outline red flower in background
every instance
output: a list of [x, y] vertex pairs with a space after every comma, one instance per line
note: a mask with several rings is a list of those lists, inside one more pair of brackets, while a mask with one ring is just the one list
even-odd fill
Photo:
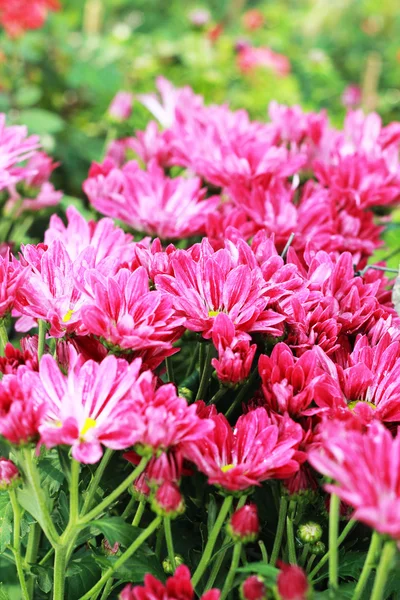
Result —
[[0, 22], [10, 37], [19, 37], [27, 30], [37, 29], [43, 26], [49, 11], [55, 11], [60, 10], [61, 6], [58, 0], [0, 0]]

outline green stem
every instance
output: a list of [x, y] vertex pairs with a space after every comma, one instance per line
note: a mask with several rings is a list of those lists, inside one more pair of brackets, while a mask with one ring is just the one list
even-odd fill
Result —
[[135, 514], [135, 516], [132, 522], [132, 526], [134, 526], [138, 527], [140, 523], [142, 517], [145, 510], [146, 502], [145, 500], [140, 500], [139, 505]]
[[211, 399], [208, 404], [212, 405], [213, 404], [217, 404], [222, 397], [227, 393], [228, 389], [227, 387], [220, 387], [219, 389], [214, 395]]
[[369, 548], [365, 562], [353, 595], [351, 600], [359, 600], [362, 596], [365, 587], [367, 583], [372, 570], [375, 565], [376, 556], [379, 551], [381, 544], [381, 536], [374, 530], [371, 540]]
[[216, 542], [221, 529], [224, 523], [232, 504], [233, 500], [233, 496], [227, 496], [224, 500], [217, 518], [211, 531], [205, 548], [201, 559], [192, 578], [192, 583], [194, 587], [196, 587], [208, 565]]
[[89, 485], [86, 491], [85, 498], [82, 509], [82, 515], [85, 515], [90, 508], [95, 495], [100, 483], [101, 479], [108, 464], [113, 454], [113, 450], [107, 448], [96, 470], [95, 475]]
[[103, 592], [101, 597], [100, 600], [106, 600], [108, 597], [112, 587], [113, 583], [113, 578], [110, 578], [106, 584], [106, 585]]
[[118, 559], [114, 564], [114, 565], [107, 570], [96, 584], [85, 594], [79, 600], [90, 600], [97, 592], [101, 590], [104, 585], [113, 575], [136, 551], [154, 531], [155, 531], [162, 521], [162, 517], [157, 516]]
[[131, 497], [121, 516], [122, 519], [126, 519], [131, 513], [136, 501], [135, 497], [133, 496], [131, 496]]
[[[312, 580], [315, 576], [328, 560], [330, 555], [329, 549], [328, 551], [320, 560], [309, 575], [310, 583]], [[350, 520], [339, 537], [337, 541], [337, 546], [339, 547], [356, 524], [356, 520]]]
[[54, 552], [54, 548], [50, 548], [49, 550], [44, 557], [40, 560], [38, 564], [41, 566], [45, 564], [53, 554]]
[[0, 322], [0, 352], [1, 356], [4, 356], [5, 350], [5, 348], [8, 342], [8, 337], [7, 330], [4, 323], [4, 319], [3, 318]]
[[26, 474], [36, 499], [38, 505], [40, 516], [40, 524], [46, 536], [53, 547], [57, 545], [59, 540], [59, 536], [52, 521], [46, 502], [46, 499], [42, 487], [39, 474], [32, 458], [31, 450], [28, 448], [24, 448], [23, 452]]
[[63, 600], [64, 598], [66, 568], [67, 560], [67, 556], [68, 550], [67, 545], [60, 545], [55, 548], [54, 572], [53, 591], [53, 600]]
[[282, 542], [285, 525], [286, 515], [287, 514], [288, 502], [286, 497], [282, 496], [281, 498], [279, 511], [277, 528], [273, 547], [270, 561], [270, 565], [274, 566], [278, 558]]
[[316, 556], [315, 554], [311, 554], [307, 563], [306, 569], [306, 573], [309, 573], [315, 560]]
[[173, 573], [175, 572], [176, 568], [176, 564], [174, 548], [171, 527], [171, 519], [165, 516], [164, 521], [164, 527], [165, 537], [169, 559]]
[[174, 370], [171, 357], [166, 357], [165, 361], [166, 365], [167, 377], [169, 382], [174, 383], [175, 383], [174, 376]]
[[193, 353], [189, 364], [184, 379], [186, 379], [191, 375], [195, 368], [197, 361], [200, 349], [199, 346], [203, 345], [199, 343], [196, 343], [196, 348], [195, 348]]
[[299, 565], [302, 566], [304, 566], [306, 562], [306, 558], [307, 559], [310, 547], [310, 546], [308, 543], [304, 545], [299, 561]]
[[98, 516], [124, 492], [135, 480], [142, 473], [150, 459], [149, 457], [142, 457], [142, 458], [139, 464], [125, 479], [118, 487], [97, 506], [79, 519], [78, 524], [81, 525], [87, 524]]
[[18, 577], [20, 583], [22, 600], [29, 600], [30, 598], [25, 579], [20, 548], [20, 543], [21, 537], [20, 533], [21, 515], [20, 508], [17, 500], [15, 490], [10, 488], [9, 493], [10, 499], [13, 511], [14, 520], [13, 535], [13, 550]]
[[329, 586], [332, 590], [336, 590], [338, 586], [338, 544], [339, 522], [340, 498], [333, 493], [330, 498], [329, 523]]
[[155, 553], [158, 559], [160, 560], [161, 556], [162, 545], [164, 537], [164, 526], [162, 522], [157, 533], [156, 540]]
[[70, 523], [74, 524], [77, 522], [79, 514], [79, 485], [80, 463], [72, 458], [71, 465], [71, 470], [70, 493], [70, 513], [69, 517]]
[[221, 593], [220, 600], [224, 600], [232, 588], [234, 580], [239, 564], [241, 553], [242, 545], [241, 543], [237, 543], [234, 548], [232, 558], [231, 565], [227, 576]]
[[268, 564], [268, 555], [264, 542], [261, 540], [259, 540], [258, 543], [261, 553], [262, 557], [262, 561], [267, 564]]
[[45, 340], [47, 328], [47, 324], [44, 320], [40, 319], [39, 318], [38, 325], [39, 330], [38, 341], [38, 360], [40, 361], [43, 355], [45, 346]]
[[390, 540], [385, 543], [383, 548], [380, 561], [377, 570], [373, 588], [370, 600], [382, 600], [385, 596], [385, 588], [389, 574], [393, 565], [393, 560], [396, 553], [396, 543], [394, 540]]
[[[25, 556], [25, 563], [28, 565], [32, 565], [36, 563], [40, 543], [41, 531], [40, 525], [36, 522], [31, 524], [28, 536], [27, 546]], [[34, 589], [35, 578], [31, 575], [27, 583], [29, 598], [31, 599], [33, 595]]]
[[293, 565], [297, 564], [295, 544], [293, 525], [292, 518], [288, 515], [286, 519], [286, 527], [288, 547], [289, 563]]
[[256, 367], [251, 374], [248, 380], [238, 393], [235, 399], [225, 414], [226, 418], [227, 418], [233, 413], [236, 408], [244, 398], [254, 384], [258, 377], [258, 367]]
[[212, 368], [211, 361], [214, 350], [214, 346], [210, 343], [207, 347], [206, 355], [205, 358], [204, 365], [201, 376], [200, 383], [195, 399], [196, 401], [200, 399], [205, 400], [206, 395], [210, 377], [211, 376]]

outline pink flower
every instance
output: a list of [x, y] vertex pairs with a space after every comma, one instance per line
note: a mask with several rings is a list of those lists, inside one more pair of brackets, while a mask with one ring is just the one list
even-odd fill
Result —
[[[144, 575], [144, 586], [136, 586], [128, 585], [121, 591], [120, 600], [178, 600], [194, 600], [195, 595], [193, 586], [191, 582], [189, 569], [184, 565], [180, 565], [176, 570], [174, 575], [168, 578], [165, 585], [163, 584], [150, 574]], [[220, 595], [220, 591], [216, 589], [212, 589], [202, 595], [200, 600], [219, 600]]]
[[273, 349], [270, 357], [265, 355], [260, 356], [258, 367], [263, 384], [263, 391], [268, 407], [274, 411], [283, 414], [288, 413], [292, 416], [296, 416], [302, 413], [310, 405], [314, 398], [314, 388], [321, 376], [321, 370], [317, 372], [317, 353], [310, 350], [305, 352], [300, 358], [296, 359], [288, 346], [283, 342], [277, 344]]
[[20, 288], [28, 276], [29, 273], [27, 269], [23, 268], [18, 261], [7, 253], [6, 256], [0, 256], [0, 318], [4, 317], [13, 307]]
[[227, 530], [235, 542], [239, 541], [245, 543], [256, 540], [260, 532], [260, 525], [258, 515], [257, 506], [254, 504], [247, 504], [234, 512], [227, 526]]
[[[173, 447], [170, 451], [164, 452], [159, 456], [152, 457], [147, 465], [143, 474], [147, 485], [152, 489], [158, 487], [165, 482], [174, 482], [178, 483], [184, 473], [183, 464], [183, 456], [178, 447]], [[124, 454], [124, 458], [135, 465], [139, 464], [141, 457], [135, 452], [131, 451]], [[185, 472], [187, 475], [188, 471], [186, 468]]]
[[18, 469], [16, 465], [11, 461], [3, 457], [0, 457], [0, 491], [4, 490], [9, 489], [15, 485], [20, 478], [20, 474]]
[[224, 416], [220, 414], [211, 418], [215, 425], [214, 429], [199, 441], [195, 443], [185, 445], [184, 452], [188, 459], [195, 463], [199, 470], [207, 475], [209, 483], [230, 491], [246, 490], [251, 487], [271, 478], [285, 478], [297, 471], [299, 462], [293, 460], [295, 449], [302, 437], [301, 427], [286, 417], [275, 425], [264, 408], [257, 408], [239, 418], [233, 430]]
[[4, 350], [4, 357], [0, 357], [0, 372], [4, 374], [15, 374], [20, 365], [26, 365], [30, 371], [38, 371], [37, 344], [37, 339], [36, 342], [36, 347], [33, 352], [32, 349], [27, 338], [22, 338], [20, 342], [23, 351], [14, 347], [11, 343], [7, 343]]
[[159, 236], [164, 239], [182, 238], [197, 234], [204, 233], [207, 216], [217, 208], [219, 197], [204, 199], [206, 190], [201, 188], [201, 181], [197, 178], [187, 179], [182, 177], [168, 178], [154, 160], [150, 162], [146, 171], [140, 169], [139, 164], [131, 160], [120, 170], [114, 168], [105, 176], [100, 174], [94, 177], [89, 176], [84, 185], [84, 189], [95, 208], [104, 214], [122, 220], [136, 230]]
[[264, 25], [265, 21], [264, 15], [260, 10], [256, 9], [250, 9], [245, 12], [242, 18], [243, 22], [244, 28], [249, 31], [253, 31], [259, 29]]
[[130, 117], [132, 112], [133, 94], [127, 92], [121, 91], [116, 94], [111, 103], [109, 107], [108, 112], [109, 116], [116, 120], [121, 122], [124, 121]]
[[342, 103], [346, 108], [353, 108], [360, 105], [362, 97], [361, 89], [358, 85], [350, 84], [345, 88], [341, 97]]
[[25, 30], [37, 29], [42, 27], [47, 17], [48, 11], [61, 9], [58, 0], [0, 0], [0, 22], [3, 26], [10, 37], [18, 37], [22, 35]]
[[296, 565], [289, 565], [281, 563], [280, 568], [281, 570], [277, 579], [277, 584], [279, 596], [282, 600], [306, 600], [309, 587], [306, 575], [302, 568]]
[[176, 352], [172, 344], [182, 335], [184, 318], [177, 316], [173, 306], [172, 299], [158, 291], [150, 291], [148, 276], [144, 267], [140, 267], [132, 273], [127, 269], [121, 269], [115, 276], [105, 277], [96, 270], [87, 271], [85, 289], [86, 297], [80, 313], [84, 328], [91, 333], [100, 337], [110, 345], [119, 347], [125, 350], [130, 349], [139, 352], [145, 362], [153, 368], [159, 365], [164, 358]]
[[135, 395], [131, 395], [133, 399], [132, 409], [134, 416], [134, 438], [135, 450], [140, 454], [156, 454], [162, 451], [177, 450], [184, 444], [202, 439], [214, 426], [213, 420], [200, 418], [197, 414], [197, 405], [188, 406], [186, 400], [176, 395], [176, 387], [172, 384], [162, 385], [156, 389], [157, 379], [143, 376], [140, 381], [140, 394], [135, 389]]
[[265, 584], [262, 578], [255, 575], [251, 575], [243, 582], [240, 588], [240, 596], [242, 600], [266, 600], [267, 596], [267, 589]]
[[331, 493], [337, 494], [342, 501], [354, 507], [353, 518], [367, 524], [379, 532], [400, 540], [400, 433], [394, 439], [391, 434], [384, 426], [377, 422], [372, 423], [364, 433], [344, 426], [340, 421], [324, 421], [321, 427], [321, 445], [309, 453], [309, 460], [313, 467], [324, 475], [333, 479], [335, 483], [324, 486]]
[[237, 245], [227, 242], [225, 249], [214, 252], [207, 239], [203, 239], [201, 245], [192, 248], [191, 252], [179, 250], [171, 257], [171, 264], [174, 275], [159, 275], [155, 277], [156, 286], [172, 298], [178, 315], [186, 317], [185, 325], [189, 330], [201, 332], [206, 339], [211, 338], [216, 317], [221, 313], [226, 313], [234, 325], [237, 332], [245, 332], [260, 331], [274, 335], [281, 335], [282, 321], [286, 318], [267, 308], [269, 299], [273, 294], [281, 295], [285, 293], [285, 285], [267, 284], [252, 252], [244, 240], [239, 240]]
[[[20, 164], [34, 155], [39, 145], [39, 140], [38, 136], [27, 136], [27, 128], [24, 126], [6, 126], [6, 118], [4, 114], [0, 113], [0, 190], [16, 183], [25, 177], [29, 172]], [[4, 1], [8, 3], [7, 0], [0, 0], [0, 21], [2, 7], [1, 5]]]
[[129, 447], [134, 439], [135, 417], [130, 396], [135, 394], [135, 387], [140, 379], [139, 372], [142, 361], [136, 360], [130, 365], [124, 360], [109, 356], [99, 364], [91, 360], [84, 362], [76, 356], [70, 364], [70, 368], [67, 376], [62, 374], [55, 360], [49, 355], [44, 355], [40, 363], [40, 385], [33, 391], [35, 399], [44, 401], [49, 406], [46, 415], [39, 428], [41, 443], [49, 448], [62, 444], [72, 446], [72, 456], [81, 463], [90, 464], [98, 462], [102, 455], [101, 445], [114, 449], [123, 449]]
[[17, 370], [15, 374], [4, 375], [0, 383], [0, 434], [13, 444], [24, 444], [37, 441], [39, 434], [39, 427], [47, 410], [46, 402], [41, 399], [37, 399], [33, 397], [33, 392], [40, 384], [39, 376], [37, 372], [30, 371], [26, 366], [20, 366]]
[[279, 77], [285, 77], [290, 73], [291, 69], [290, 61], [285, 55], [279, 54], [267, 47], [261, 47], [257, 48], [253, 47], [246, 47], [238, 54], [237, 65], [239, 69], [242, 73], [247, 73], [259, 67], [271, 70]]
[[213, 343], [218, 351], [218, 359], [212, 359], [212, 365], [215, 369], [219, 380], [224, 384], [237, 384], [242, 382], [248, 378], [256, 350], [256, 344], [250, 345], [249, 340], [240, 338], [236, 335], [235, 328], [232, 322], [226, 314], [220, 313], [215, 320], [212, 337]]

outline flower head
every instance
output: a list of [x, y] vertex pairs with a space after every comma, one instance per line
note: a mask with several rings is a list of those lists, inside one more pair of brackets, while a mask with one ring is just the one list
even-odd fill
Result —
[[240, 589], [240, 596], [242, 600], [266, 600], [267, 596], [267, 589], [263, 579], [256, 575], [251, 575], [241, 584]]
[[277, 579], [277, 584], [279, 596], [282, 600], [306, 600], [309, 587], [306, 575], [302, 568], [301, 568], [296, 565], [291, 565], [281, 564], [281, 570]]
[[0, 22], [3, 26], [10, 37], [18, 37], [22, 35], [25, 30], [37, 29], [42, 27], [47, 17], [48, 11], [52, 11], [59, 10], [60, 6], [58, 0], [0, 0]]

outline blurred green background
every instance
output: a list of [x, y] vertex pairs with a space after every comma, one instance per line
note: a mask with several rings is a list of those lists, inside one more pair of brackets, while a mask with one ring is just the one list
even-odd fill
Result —
[[[61, 12], [51, 13], [43, 29], [29, 32], [17, 40], [10, 40], [1, 32], [0, 77], [0, 110], [7, 112], [10, 121], [27, 124], [32, 132], [41, 134], [44, 148], [62, 163], [54, 176], [55, 184], [71, 196], [82, 196], [81, 185], [91, 161], [101, 158], [108, 125], [104, 115], [112, 98], [119, 89], [141, 92], [153, 90], [155, 77], [161, 74], [178, 84], [189, 84], [209, 102], [228, 102], [234, 108], [245, 107], [254, 118], [264, 119], [270, 99], [289, 104], [299, 103], [307, 110], [327, 109], [332, 121], [340, 125], [344, 115], [342, 95], [347, 85], [354, 84], [363, 88], [363, 102], [367, 109], [378, 109], [385, 122], [398, 119], [400, 110], [400, 12], [397, 0], [335, 0], [264, 0], [260, 1], [232, 0], [63, 0]], [[291, 71], [283, 77], [264, 65], [244, 73], [238, 66], [237, 46], [249, 45], [267, 48], [287, 57]], [[137, 104], [130, 122], [126, 123], [120, 135], [144, 127], [149, 115]]]

